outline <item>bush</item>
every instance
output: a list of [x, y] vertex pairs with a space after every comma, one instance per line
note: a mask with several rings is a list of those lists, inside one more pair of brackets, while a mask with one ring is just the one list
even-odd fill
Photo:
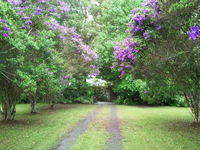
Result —
[[134, 80], [132, 76], [130, 75], [126, 75], [126, 77], [119, 82], [114, 85], [113, 91], [118, 95], [118, 99], [115, 101], [116, 103], [127, 104], [142, 104], [144, 103], [141, 98], [140, 96], [140, 92], [144, 92], [146, 89], [146, 83], [144, 81], [140, 80]]
[[67, 82], [71, 83], [66, 86], [65, 91], [64, 89], [63, 95], [66, 100], [63, 102], [69, 103], [67, 102], [74, 103], [93, 103], [94, 101], [95, 89], [88, 84], [84, 78], [72, 78]]
[[177, 91], [180, 87], [175, 86], [172, 81], [161, 79], [154, 80], [148, 81], [136, 80], [130, 75], [126, 75], [126, 77], [122, 79], [119, 83], [117, 83], [113, 89], [117, 94], [119, 98], [114, 101], [117, 104], [125, 104], [132, 105], [137, 104], [158, 105], [165, 106], [163, 105], [172, 106], [176, 106], [180, 107], [187, 106], [185, 102], [185, 101], [184, 97], [177, 95]]

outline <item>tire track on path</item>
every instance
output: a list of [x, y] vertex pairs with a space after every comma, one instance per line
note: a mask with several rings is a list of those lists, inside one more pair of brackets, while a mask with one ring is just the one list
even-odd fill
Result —
[[112, 105], [111, 108], [111, 112], [109, 124], [108, 128], [108, 132], [109, 132], [111, 136], [108, 143], [109, 143], [108, 148], [110, 150], [118, 150], [122, 149], [122, 137], [120, 131], [120, 124], [119, 120], [117, 116], [117, 109], [115, 105]]
[[62, 140], [60, 142], [57, 148], [53, 149], [56, 150], [69, 150], [73, 144], [74, 145], [76, 142], [76, 141], [80, 135], [82, 135], [86, 130], [89, 124], [90, 123], [95, 120], [96, 116], [98, 115], [99, 111], [102, 106], [101, 104], [99, 107], [98, 105], [96, 110], [92, 112], [88, 115], [82, 120], [78, 122], [74, 128], [69, 132], [67, 133], [67, 137], [66, 137]]

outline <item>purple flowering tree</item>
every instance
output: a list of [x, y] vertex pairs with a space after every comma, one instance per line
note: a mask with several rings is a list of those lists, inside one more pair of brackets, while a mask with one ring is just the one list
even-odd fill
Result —
[[160, 29], [161, 31], [161, 26], [159, 23], [159, 8], [158, 1], [156, 0], [145, 0], [143, 4], [143, 8], [137, 9], [133, 9], [132, 12], [131, 16], [131, 20], [129, 24], [129, 28], [130, 36], [128, 37], [122, 42], [118, 44], [114, 48], [115, 62], [113, 67], [119, 69], [117, 69], [120, 74], [120, 78], [122, 78], [126, 72], [132, 72], [137, 63], [137, 58], [139, 58], [145, 51], [148, 47], [148, 44], [158, 36]]
[[[199, 1], [194, 0], [177, 3], [170, 1], [145, 0], [143, 5], [144, 7], [140, 9], [133, 9], [132, 13], [132, 17], [129, 25], [131, 38], [130, 42], [135, 41], [140, 45], [137, 49], [139, 50], [136, 58], [133, 62], [131, 57], [128, 56], [128, 47], [126, 48], [119, 46], [114, 47], [115, 61], [118, 62], [114, 65], [122, 75], [126, 72], [130, 72], [136, 77], [146, 80], [153, 80], [160, 79], [168, 81], [176, 87], [176, 93], [185, 97], [185, 101], [191, 109], [195, 122], [199, 124], [200, 118], [200, 104], [199, 71], [199, 57], [200, 59], [199, 50], [199, 11]], [[131, 66], [130, 70], [124, 69], [123, 65], [125, 61], [127, 63]], [[135, 55], [134, 51], [131, 55]], [[156, 83], [159, 87], [159, 82]]]
[[[1, 100], [3, 116], [5, 120], [13, 120], [16, 112], [15, 107], [16, 103], [22, 98], [28, 98], [31, 104], [31, 112], [35, 113], [36, 109], [35, 104], [39, 97], [44, 98], [46, 102], [50, 102], [52, 105], [52, 100], [56, 100], [58, 96], [62, 94], [62, 85], [60, 79], [68, 73], [73, 74], [78, 68], [74, 67], [75, 64], [68, 65], [67, 62], [74, 62], [83, 64], [83, 71], [87, 73], [91, 72], [87, 70], [92, 70], [97, 61], [97, 55], [88, 45], [84, 44], [83, 40], [80, 35], [76, 33], [74, 28], [69, 28], [68, 26], [58, 23], [57, 19], [68, 13], [70, 9], [67, 3], [63, 1], [43, 0], [32, 1], [24, 0], [9, 0], [4, 2], [0, 2], [1, 13], [0, 18], [0, 43], [1, 47], [0, 56], [1, 60], [0, 67], [0, 81], [4, 86], [0, 90], [4, 98]], [[70, 69], [75, 68], [77, 69]]]

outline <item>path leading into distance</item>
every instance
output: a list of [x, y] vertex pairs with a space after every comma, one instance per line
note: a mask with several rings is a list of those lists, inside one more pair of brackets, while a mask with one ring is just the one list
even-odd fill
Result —
[[105, 102], [98, 102], [96, 103], [97, 107], [94, 111], [90, 113], [82, 120], [77, 123], [75, 127], [72, 128], [70, 132], [68, 132], [64, 138], [59, 142], [58, 146], [53, 150], [69, 150], [76, 142], [79, 136], [81, 136], [86, 131], [89, 124], [95, 121], [96, 117], [99, 113], [102, 107], [106, 106], [110, 107], [110, 115], [108, 116], [104, 116], [109, 118], [107, 130], [110, 135], [110, 137], [108, 143], [108, 150], [119, 150], [121, 149], [122, 137], [120, 133], [120, 125], [119, 120], [117, 116], [117, 108], [113, 103]]

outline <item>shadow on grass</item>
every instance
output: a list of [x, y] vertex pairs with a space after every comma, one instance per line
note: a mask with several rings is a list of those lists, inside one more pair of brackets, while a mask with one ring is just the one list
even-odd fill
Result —
[[194, 133], [200, 135], [200, 124], [197, 124], [193, 122], [181, 121], [176, 121], [169, 123], [165, 125], [166, 129], [169, 131], [183, 133], [183, 134], [185, 133], [189, 134], [187, 133]]
[[66, 109], [70, 109], [75, 108], [79, 105], [77, 104], [78, 105], [72, 104], [57, 104], [52, 108], [51, 109], [50, 104], [49, 106], [45, 106], [45, 107], [38, 109], [41, 110], [42, 112], [49, 111], [57, 111]]
[[36, 113], [26, 112], [28, 113], [19, 114], [17, 115], [21, 115], [22, 117], [22, 115], [27, 116], [33, 116], [42, 115], [46, 113], [59, 111], [62, 110], [66, 110], [74, 108], [78, 107], [77, 106], [73, 104], [67, 105], [69, 104], [57, 104], [52, 108], [51, 109], [50, 105], [48, 105], [41, 107], [37, 108], [37, 112]]
[[41, 124], [41, 121], [39, 120], [19, 120], [5, 121], [1, 120], [0, 123], [0, 125], [13, 126], [20, 126], [18, 125], [27, 126], [32, 126]]

